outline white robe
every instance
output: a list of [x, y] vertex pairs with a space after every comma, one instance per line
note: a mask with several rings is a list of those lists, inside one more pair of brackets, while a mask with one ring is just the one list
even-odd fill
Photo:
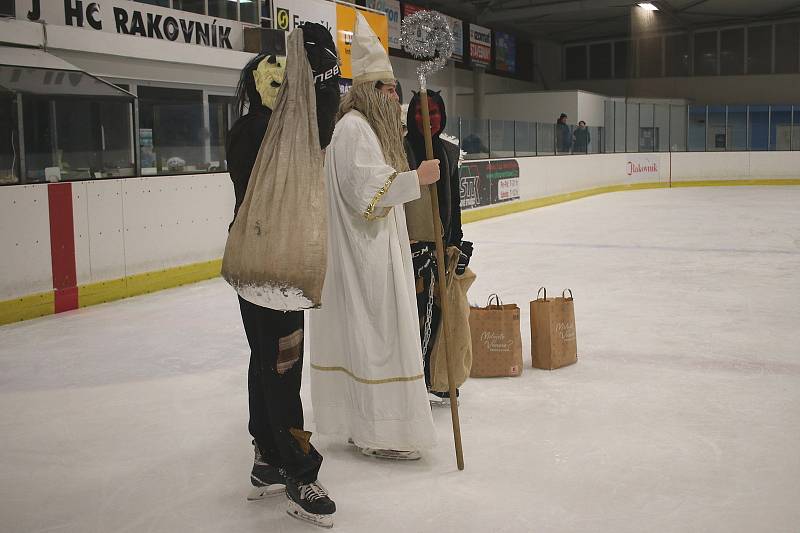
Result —
[[328, 259], [321, 309], [310, 312], [311, 368], [311, 393], [317, 433], [351, 437], [358, 446], [401, 450], [430, 449], [435, 443], [436, 437], [424, 379], [412, 261], [403, 204], [418, 198], [420, 193], [416, 171], [398, 173], [385, 161], [376, 135], [360, 113], [352, 110], [338, 122], [326, 154], [325, 167], [329, 206]]

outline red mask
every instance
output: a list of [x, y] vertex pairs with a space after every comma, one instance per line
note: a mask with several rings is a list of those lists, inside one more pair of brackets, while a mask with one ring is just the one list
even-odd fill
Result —
[[[441, 131], [442, 116], [439, 104], [429, 97], [428, 96], [429, 111], [432, 136], [438, 135]], [[417, 103], [415, 110], [415, 120], [417, 128], [420, 133], [424, 132], [422, 111], [420, 103]]]

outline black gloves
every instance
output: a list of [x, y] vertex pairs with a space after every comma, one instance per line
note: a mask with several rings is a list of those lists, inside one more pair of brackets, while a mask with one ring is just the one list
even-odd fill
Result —
[[469, 263], [471, 257], [473, 253], [473, 243], [469, 241], [462, 241], [459, 247], [460, 251], [459, 259], [456, 266], [456, 275], [463, 275]]
[[330, 33], [323, 25], [307, 22], [300, 26], [303, 32], [305, 50], [314, 76], [319, 137], [321, 148], [325, 150], [331, 139], [335, 124], [335, 118], [338, 111], [340, 96], [339, 84], [340, 72], [336, 50], [333, 39]]

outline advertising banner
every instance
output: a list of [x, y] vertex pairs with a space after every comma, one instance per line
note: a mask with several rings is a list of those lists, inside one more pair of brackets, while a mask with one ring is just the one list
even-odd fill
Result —
[[506, 33], [497, 31], [495, 34], [495, 69], [510, 73], [516, 73], [516, 40], [514, 36]]
[[63, 1], [47, 0], [15, 0], [16, 17], [36, 22], [45, 20], [48, 24], [72, 27], [151, 39], [225, 49], [242, 50], [244, 46], [242, 25], [238, 22], [124, 0], [96, 0], [92, 1], [70, 0]]
[[289, 32], [306, 21], [320, 24], [325, 27], [333, 34], [336, 27], [336, 4], [325, 0], [273, 0], [274, 15], [274, 19], [275, 28]]
[[487, 28], [470, 23], [470, 57], [473, 64], [488, 66], [491, 62], [492, 31]]
[[366, 0], [366, 7], [380, 11], [383, 11], [386, 15], [389, 31], [389, 47], [395, 49], [401, 49], [400, 39], [401, 35], [401, 9], [399, 0]]
[[[353, 34], [355, 26], [356, 12], [354, 7], [338, 4], [336, 4], [336, 45], [338, 54], [341, 61], [341, 75], [343, 78], [352, 79], [351, 47]], [[378, 37], [388, 54], [388, 30], [387, 17], [382, 13], [376, 13], [371, 11], [359, 10]]]
[[460, 168], [460, 186], [461, 206], [462, 210], [505, 202], [519, 199], [519, 166], [517, 161], [513, 159], [499, 160], [468, 162], [463, 163]]
[[[453, 32], [454, 40], [454, 51], [452, 56], [454, 60], [462, 61], [464, 56], [463, 24], [461, 20], [445, 15], [444, 16], [448, 22]], [[410, 16], [419, 11], [425, 11], [427, 8], [407, 3], [403, 3], [402, 7], [403, 14], [403, 18]], [[428, 38], [425, 32], [419, 31], [417, 37], [418, 41], [423, 42]]]
[[626, 175], [632, 177], [654, 179], [658, 179], [660, 176], [658, 161], [656, 157], [645, 155], [629, 154], [625, 170]]

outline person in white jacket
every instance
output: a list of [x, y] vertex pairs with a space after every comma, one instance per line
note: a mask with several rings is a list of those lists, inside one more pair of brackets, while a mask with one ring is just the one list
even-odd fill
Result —
[[393, 71], [385, 50], [363, 17], [358, 13], [352, 48], [353, 86], [341, 103], [339, 120], [326, 153], [325, 167], [328, 196], [328, 260], [320, 310], [311, 312], [311, 393], [317, 433], [347, 437], [367, 455], [397, 459], [419, 459], [420, 450], [434, 446], [436, 438], [424, 378], [413, 270], [403, 204], [420, 197], [420, 187], [439, 180], [438, 160], [423, 162], [416, 171], [408, 171], [401, 130], [400, 109]]

